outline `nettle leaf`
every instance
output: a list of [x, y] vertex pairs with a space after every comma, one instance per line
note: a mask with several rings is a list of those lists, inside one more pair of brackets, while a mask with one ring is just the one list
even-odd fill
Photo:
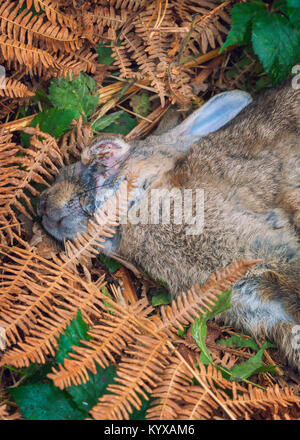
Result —
[[[58, 138], [64, 134], [68, 129], [73, 119], [76, 119], [78, 116], [78, 112], [74, 110], [70, 109], [64, 109], [53, 108], [44, 110], [37, 114], [31, 122], [30, 125], [31, 127], [35, 127], [39, 125], [40, 130], [46, 133], [48, 133], [55, 138]], [[22, 146], [27, 148], [30, 144], [31, 135], [22, 132], [20, 136]]]
[[36, 115], [30, 125], [34, 127], [38, 125], [41, 131], [48, 133], [53, 137], [57, 138], [64, 134], [67, 130], [73, 119], [77, 118], [77, 111], [72, 109], [66, 109], [50, 108], [52, 109], [42, 111]]
[[283, 80], [288, 76], [295, 63], [299, 61], [300, 53], [300, 31], [292, 27], [287, 18], [279, 14], [274, 14], [270, 13], [259, 17], [253, 24], [252, 42], [254, 51], [259, 57], [266, 71], [270, 76], [274, 84]]
[[291, 22], [295, 27], [300, 26], [300, 4], [299, 0], [287, 0], [288, 14]]
[[71, 81], [63, 78], [59, 80], [56, 78], [52, 79], [49, 89], [49, 98], [55, 108], [68, 109], [76, 111], [76, 118], [78, 118], [81, 114], [85, 123], [90, 115], [91, 115], [98, 105], [99, 99], [99, 94], [97, 94], [97, 83], [93, 78], [82, 72], [77, 78]]
[[241, 45], [249, 43], [251, 39], [252, 27], [252, 22], [257, 16], [265, 14], [267, 5], [259, 0], [254, 3], [241, 3], [234, 6], [231, 13], [232, 19], [232, 25], [229, 33], [225, 42], [220, 51], [220, 53], [226, 48], [232, 45]]

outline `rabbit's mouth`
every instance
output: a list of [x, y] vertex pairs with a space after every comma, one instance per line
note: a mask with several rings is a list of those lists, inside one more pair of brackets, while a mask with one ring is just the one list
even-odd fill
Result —
[[42, 218], [42, 224], [46, 231], [60, 241], [68, 240], [72, 240], [76, 236], [78, 232], [81, 232], [87, 230], [88, 221], [89, 217], [83, 214], [73, 213], [64, 216], [58, 219], [54, 219], [51, 215], [44, 214]]

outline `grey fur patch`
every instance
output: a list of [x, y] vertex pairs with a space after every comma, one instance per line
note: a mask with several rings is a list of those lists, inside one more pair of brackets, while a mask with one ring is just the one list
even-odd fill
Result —
[[272, 329], [275, 326], [281, 323], [293, 323], [295, 322], [283, 307], [282, 303], [276, 300], [263, 301], [258, 291], [259, 281], [251, 279], [243, 279], [234, 284], [232, 292], [232, 308], [220, 316], [221, 319], [225, 321], [226, 324], [232, 325], [233, 323], [243, 329], [255, 335], [263, 331], [266, 333], [271, 333]]

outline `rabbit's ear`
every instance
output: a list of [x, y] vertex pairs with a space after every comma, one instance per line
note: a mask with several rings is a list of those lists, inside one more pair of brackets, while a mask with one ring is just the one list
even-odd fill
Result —
[[171, 137], [187, 146], [205, 136], [216, 131], [225, 125], [230, 121], [248, 105], [252, 102], [252, 97], [248, 93], [237, 90], [222, 93], [212, 98], [206, 103], [193, 113], [183, 122], [173, 129], [169, 131]]
[[91, 145], [84, 149], [81, 155], [81, 160], [84, 165], [95, 165], [100, 168], [104, 171], [113, 171], [119, 167], [119, 166], [128, 156], [130, 145], [128, 144], [120, 138], [113, 136], [107, 135], [103, 135], [94, 140]]

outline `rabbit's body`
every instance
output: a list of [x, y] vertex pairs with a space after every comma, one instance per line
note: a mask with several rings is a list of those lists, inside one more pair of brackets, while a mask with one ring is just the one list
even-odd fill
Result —
[[[75, 213], [84, 202], [91, 212], [102, 205], [104, 194], [108, 195], [106, 184], [112, 189], [117, 188], [121, 171], [133, 170], [140, 166], [139, 188], [133, 209], [146, 207], [151, 189], [163, 187], [171, 191], [175, 188], [173, 209], [185, 189], [204, 190], [204, 225], [202, 233], [191, 235], [186, 234], [186, 223], [177, 224], [173, 221], [167, 224], [133, 224], [129, 222], [121, 227], [117, 239], [108, 244], [108, 253], [115, 252], [150, 272], [153, 277], [167, 282], [172, 293], [179, 294], [196, 283], [203, 284], [211, 273], [227, 265], [236, 259], [263, 259], [262, 263], [256, 265], [245, 278], [234, 285], [232, 299], [232, 308], [220, 317], [225, 322], [250, 332], [255, 335], [264, 334], [274, 340], [283, 351], [292, 365], [300, 370], [299, 339], [296, 333], [300, 320], [300, 247], [299, 243], [300, 209], [300, 92], [286, 86], [268, 93], [251, 105], [228, 126], [194, 143], [181, 141], [182, 132], [186, 135], [186, 128], [182, 131], [169, 131], [159, 137], [151, 136], [145, 141], [136, 142], [130, 151], [126, 146], [122, 151], [121, 165], [114, 168], [118, 162], [108, 157], [108, 168], [100, 168], [91, 163], [98, 142], [83, 154], [82, 163], [65, 170], [56, 184], [47, 193], [47, 211], [44, 216], [54, 219], [56, 206], [65, 203], [73, 216], [68, 225], [71, 231]], [[83, 195], [90, 201], [82, 202], [82, 196], [74, 200], [74, 196], [82, 189], [102, 185], [102, 189], [93, 196], [87, 192]], [[75, 233], [85, 227], [86, 218], [81, 213], [74, 228]], [[46, 221], [45, 227], [56, 237], [67, 236], [49, 226]], [[108, 140], [105, 136], [104, 149], [118, 143], [113, 139]], [[63, 194], [68, 199], [63, 202], [59, 198]], [[72, 171], [75, 178], [69, 179]], [[194, 130], [189, 128], [188, 136]]]

